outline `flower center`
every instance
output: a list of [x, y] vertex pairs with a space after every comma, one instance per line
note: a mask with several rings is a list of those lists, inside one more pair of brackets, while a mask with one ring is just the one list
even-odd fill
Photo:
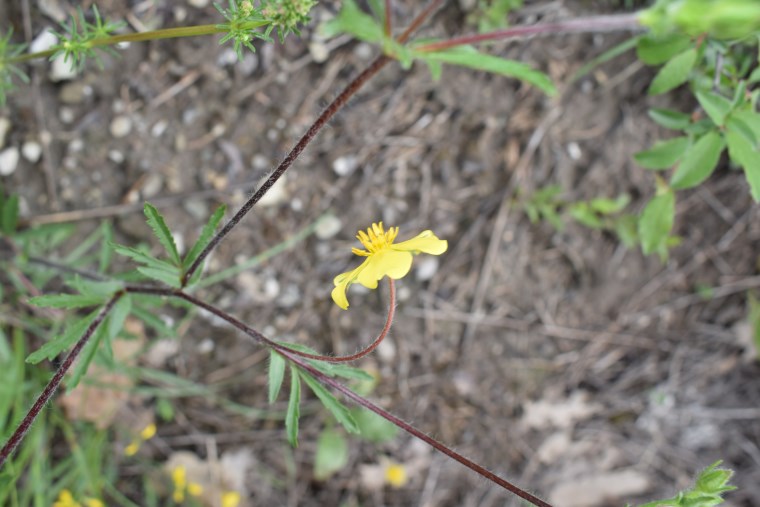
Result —
[[398, 227], [392, 227], [385, 231], [382, 222], [377, 223], [373, 223], [371, 227], [367, 229], [367, 232], [361, 231], [358, 232], [357, 238], [367, 250], [362, 250], [355, 248], [351, 249], [353, 253], [360, 256], [369, 256], [383, 250], [388, 249], [395, 239], [398, 233]]

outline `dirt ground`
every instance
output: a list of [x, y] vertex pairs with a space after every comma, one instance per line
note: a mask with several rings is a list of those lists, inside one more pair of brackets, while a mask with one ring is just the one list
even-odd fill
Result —
[[[352, 291], [350, 311], [339, 310], [330, 299], [333, 277], [351, 266], [355, 232], [378, 220], [400, 227], [401, 240], [429, 228], [449, 242], [449, 251], [438, 259], [417, 259], [414, 274], [399, 283], [398, 316], [389, 339], [363, 366], [376, 369], [382, 378], [371, 398], [407, 421], [496, 472], [560, 506], [612, 506], [668, 496], [688, 485], [696, 472], [720, 458], [737, 473], [728, 505], [760, 505], [760, 370], [748, 337], [746, 294], [759, 286], [760, 209], [752, 202], [742, 174], [725, 167], [697, 190], [678, 194], [676, 233], [684, 239], [666, 264], [621, 246], [615, 237], [571, 223], [560, 233], [546, 223], [532, 224], [512, 198], [551, 184], [560, 184], [570, 200], [629, 193], [636, 211], [654, 191], [653, 175], [632, 163], [632, 154], [664, 135], [645, 115], [651, 105], [695, 106], [677, 95], [653, 101], [645, 92], [652, 74], [628, 53], [571, 85], [571, 76], [587, 61], [623, 39], [621, 35], [568, 35], [494, 45], [489, 51], [525, 61], [548, 72], [563, 92], [555, 100], [517, 81], [448, 67], [436, 83], [421, 64], [407, 72], [394, 64], [382, 71], [309, 147], [265, 205], [255, 209], [212, 257], [209, 272], [243, 261], [280, 242], [328, 212], [337, 218], [293, 249], [201, 295], [274, 338], [302, 342], [320, 350], [346, 354], [369, 342], [383, 325], [387, 291]], [[155, 203], [188, 242], [219, 201], [235, 208], [279, 160], [339, 88], [366, 66], [377, 50], [345, 39], [325, 42], [309, 27], [303, 38], [265, 46], [239, 64], [210, 37], [134, 45], [74, 78], [53, 83], [47, 62], [33, 67], [34, 84], [13, 95], [0, 114], [12, 122], [5, 146], [50, 138], [40, 163], [25, 161], [2, 183], [23, 196], [23, 217], [33, 224], [75, 220], [84, 234], [105, 218], [113, 219], [121, 242], [151, 241], [139, 205], [143, 198]], [[245, 453], [246, 505], [329, 506], [475, 506], [520, 505], [517, 500], [404, 434], [380, 446], [352, 439], [348, 466], [325, 483], [312, 478], [316, 437], [329, 419], [310, 399], [301, 422], [301, 447], [289, 452], [282, 423], [249, 418], [211, 406], [203, 397], [178, 401], [176, 422], [160, 424], [157, 440], [145, 451], [159, 464], [182, 449], [205, 459], [234, 451]], [[178, 347], [160, 366], [215, 389], [219, 395], [247, 406], [266, 409], [266, 354], [237, 334], [201, 314], [182, 336]], [[179, 2], [103, 0], [96, 4], [111, 19], [126, 19], [133, 29], [213, 22], [216, 11]], [[513, 23], [530, 23], [614, 10], [608, 5], [572, 0], [538, 1], [513, 15]], [[411, 478], [404, 488], [372, 487], [373, 466], [386, 459], [406, 464]], [[468, 32], [460, 5], [450, 1], [425, 32], [440, 35]], [[42, 10], [32, 1], [29, 22], [33, 38], [53, 25], [54, 7], [67, 4], [51, 0]], [[127, 465], [116, 487], [139, 504], [141, 470]], [[0, 15], [24, 34], [23, 1], [2, 3]], [[396, 20], [410, 20], [419, 2], [396, 3]], [[337, 7], [328, 2], [316, 8], [314, 25]]]

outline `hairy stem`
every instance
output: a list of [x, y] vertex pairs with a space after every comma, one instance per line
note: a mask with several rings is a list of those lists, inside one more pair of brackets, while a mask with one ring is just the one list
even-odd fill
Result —
[[423, 441], [488, 480], [538, 507], [552, 507], [551, 505], [493, 473], [477, 463], [469, 459], [397, 417], [355, 393], [337, 381], [321, 373], [291, 349], [275, 342], [226, 312], [179, 290], [147, 288], [143, 289], [133, 288], [131, 292], [146, 292], [154, 294], [181, 298], [206, 310], [227, 322], [253, 339], [258, 343], [271, 348], [327, 386], [339, 392], [355, 403], [372, 411], [413, 436]]
[[354, 354], [343, 356], [329, 356], [306, 353], [292, 349], [289, 349], [291, 353], [304, 358], [333, 363], [350, 362], [361, 358], [369, 354], [377, 348], [387, 335], [392, 324], [395, 313], [396, 299], [395, 281], [389, 277], [389, 287], [390, 291], [389, 300], [389, 309], [385, 324], [377, 338], [367, 347]]
[[630, 30], [634, 31], [643, 29], [639, 22], [636, 14], [625, 14], [619, 15], [601, 16], [575, 19], [566, 21], [550, 23], [541, 23], [533, 25], [518, 26], [488, 33], [469, 35], [422, 45], [414, 47], [415, 51], [424, 52], [438, 51], [458, 46], [490, 41], [502, 40], [540, 35], [554, 35], [564, 33], [596, 33], [610, 31]]
[[76, 360], [84, 347], [118, 300], [126, 293], [124, 292], [115, 293], [93, 320], [62, 363], [30, 409], [0, 451], [0, 469], [4, 464], [21, 442], [44, 407], [57, 390], [64, 377]]
[[270, 176], [213, 238], [184, 274], [182, 282], [183, 287], [202, 264], [205, 259], [217, 246], [222, 240], [242, 219], [274, 184], [291, 166], [317, 134], [329, 121], [369, 79], [376, 74], [391, 60], [385, 55], [379, 57], [367, 68], [349, 83], [339, 95], [327, 107], [296, 144]]
[[[90, 47], [104, 47], [126, 42], [141, 42], [154, 40], [198, 36], [204, 36], [229, 32], [222, 25], [216, 24], [202, 25], [170, 28], [136, 33], [132, 33], [94, 39], [90, 41]], [[49, 50], [21, 55], [9, 59], [6, 63], [13, 64], [26, 62], [32, 60], [51, 57], [59, 49], [53, 48]], [[267, 21], [259, 22], [248, 22], [240, 28], [247, 29], [254, 29], [270, 23]]]

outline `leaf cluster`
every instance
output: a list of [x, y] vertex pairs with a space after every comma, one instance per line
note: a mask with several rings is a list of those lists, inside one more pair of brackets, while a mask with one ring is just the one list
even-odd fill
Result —
[[26, 48], [26, 44], [15, 44], [11, 42], [13, 31], [11, 28], [4, 36], [0, 33], [0, 106], [5, 104], [8, 93], [12, 91], [15, 87], [13, 80], [14, 76], [25, 83], [29, 82], [28, 76], [17, 66], [9, 62], [21, 54]]
[[724, 468], [720, 468], [721, 461], [717, 461], [708, 467], [699, 474], [693, 487], [680, 492], [671, 499], [649, 502], [639, 507], [713, 507], [724, 503], [723, 494], [736, 489], [736, 487], [730, 485], [729, 482], [734, 472]]
[[62, 56], [65, 62], [70, 62], [73, 68], [80, 71], [88, 58], [94, 58], [102, 68], [102, 62], [96, 50], [97, 49], [116, 56], [116, 51], [106, 46], [97, 46], [96, 41], [110, 37], [118, 30], [127, 25], [123, 22], [110, 22], [101, 17], [97, 7], [93, 5], [92, 10], [93, 22], [89, 22], [85, 16], [84, 12], [80, 7], [76, 16], [72, 15], [69, 21], [61, 23], [62, 31], [50, 30], [59, 38], [59, 44], [53, 47], [54, 52], [50, 59], [50, 61]]

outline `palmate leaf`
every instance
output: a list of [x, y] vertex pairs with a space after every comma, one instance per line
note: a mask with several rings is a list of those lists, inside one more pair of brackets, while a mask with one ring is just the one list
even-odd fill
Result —
[[147, 203], [144, 206], [144, 213], [147, 219], [147, 222], [153, 231], [155, 235], [169, 256], [174, 265], [181, 266], [181, 260], [173, 237], [163, 217], [154, 206]]
[[551, 96], [556, 95], [557, 90], [550, 78], [544, 73], [534, 69], [524, 63], [483, 53], [471, 46], [464, 45], [439, 51], [421, 52], [412, 51], [413, 56], [427, 62], [444, 63], [461, 66], [477, 70], [481, 70], [508, 77], [516, 78], [532, 84]]

